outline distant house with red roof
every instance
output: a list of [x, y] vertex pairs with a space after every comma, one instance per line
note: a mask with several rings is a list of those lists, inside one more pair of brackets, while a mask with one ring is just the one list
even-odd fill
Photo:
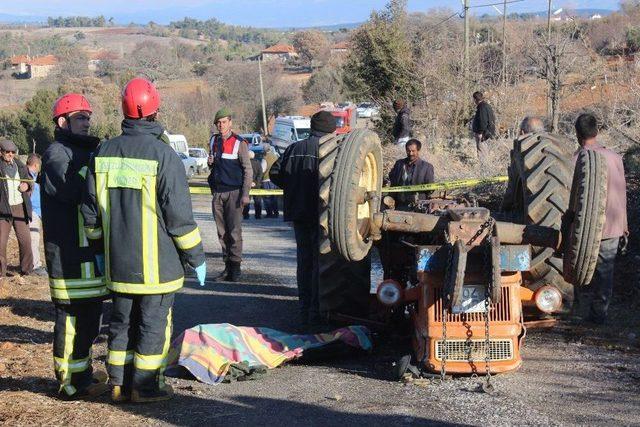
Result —
[[47, 77], [52, 70], [58, 65], [58, 60], [56, 56], [52, 55], [41, 56], [32, 58], [28, 63], [28, 71], [27, 69], [28, 78], [42, 78]]
[[347, 41], [343, 41], [337, 43], [332, 46], [330, 52], [332, 56], [335, 55], [342, 55], [348, 53], [350, 47]]
[[267, 61], [278, 60], [284, 62], [291, 59], [299, 57], [293, 46], [285, 44], [277, 44], [262, 50], [261, 55], [262, 61]]
[[15, 71], [18, 74], [26, 74], [28, 70], [28, 63], [30, 59], [28, 55], [17, 55], [10, 58], [11, 69]]
[[58, 60], [56, 56], [52, 55], [48, 55], [32, 57], [28, 55], [17, 55], [10, 58], [11, 68], [14, 72], [14, 76], [18, 78], [25, 78], [29, 79], [34, 78], [43, 78], [49, 75], [49, 74], [58, 64]]

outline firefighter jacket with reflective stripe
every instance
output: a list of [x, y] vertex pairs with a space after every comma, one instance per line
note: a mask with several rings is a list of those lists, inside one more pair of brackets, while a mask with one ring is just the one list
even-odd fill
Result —
[[97, 245], [92, 244], [87, 238], [80, 210], [81, 195], [85, 186], [85, 175], [91, 154], [97, 147], [100, 139], [88, 136], [76, 135], [58, 128], [55, 133], [56, 141], [47, 148], [42, 159], [42, 168], [40, 177], [42, 218], [46, 261], [49, 275], [51, 293], [53, 301], [59, 303], [67, 303], [77, 301], [101, 300], [109, 295], [102, 276], [97, 267], [95, 259]]
[[163, 132], [162, 126], [155, 122], [125, 119], [122, 124], [123, 134], [102, 144], [90, 163], [85, 192], [81, 209], [85, 222], [87, 236], [92, 239], [104, 238], [106, 283], [109, 289], [118, 293], [147, 295], [173, 292], [182, 287], [184, 279], [183, 261], [194, 268], [204, 263], [204, 253], [198, 228], [194, 220], [190, 195], [185, 171], [181, 160], [172, 148], [159, 139]]

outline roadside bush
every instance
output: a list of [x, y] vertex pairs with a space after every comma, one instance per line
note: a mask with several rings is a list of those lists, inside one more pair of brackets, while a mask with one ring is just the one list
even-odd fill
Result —
[[320, 103], [326, 101], [334, 101], [342, 98], [342, 83], [339, 71], [334, 68], [329, 66], [325, 66], [317, 71], [315, 71], [307, 82], [302, 86], [302, 94], [303, 98], [306, 103]]
[[20, 122], [20, 115], [18, 112], [10, 110], [0, 110], [0, 138], [7, 138], [12, 140], [17, 146], [21, 154], [30, 152], [32, 147], [30, 145], [27, 141], [27, 134], [25, 129]]
[[57, 98], [57, 94], [50, 90], [42, 89], [37, 91], [33, 98], [26, 103], [24, 112], [20, 117], [20, 121], [25, 130], [27, 141], [35, 141], [35, 151], [41, 154], [54, 139], [52, 119], [51, 114], [53, 104]]

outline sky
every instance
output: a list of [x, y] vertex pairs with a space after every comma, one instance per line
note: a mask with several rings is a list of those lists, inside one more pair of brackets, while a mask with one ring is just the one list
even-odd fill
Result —
[[[225, 23], [248, 26], [285, 28], [292, 27], [303, 27], [361, 22], [367, 19], [372, 9], [382, 9], [388, 0], [183, 0], [179, 1], [155, 0], [36, 0], [21, 1], [0, 0], [0, 15], [12, 15], [45, 17], [50, 16], [69, 16], [73, 15], [114, 17], [116, 22], [123, 23], [133, 22], [142, 23], [153, 21], [164, 24], [188, 16], [200, 19], [216, 18]], [[553, 0], [554, 7], [619, 9], [619, 0]], [[455, 11], [461, 8], [460, 0], [408, 0], [409, 11], [427, 11], [433, 8], [449, 8]], [[508, 12], [537, 12], [546, 9], [547, 0], [525, 0], [508, 5]], [[475, 14], [497, 13], [490, 7], [474, 8]], [[497, 3], [502, 0], [470, 0], [471, 6], [490, 3]]]

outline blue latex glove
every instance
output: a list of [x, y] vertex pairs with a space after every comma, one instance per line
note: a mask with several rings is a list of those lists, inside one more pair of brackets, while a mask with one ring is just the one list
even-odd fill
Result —
[[200, 286], [205, 286], [206, 272], [206, 263], [202, 263], [201, 265], [195, 268], [195, 270]]
[[98, 254], [96, 255], [95, 256], [96, 264], [100, 275], [104, 275], [105, 270], [105, 266], [104, 255], [102, 254]]

